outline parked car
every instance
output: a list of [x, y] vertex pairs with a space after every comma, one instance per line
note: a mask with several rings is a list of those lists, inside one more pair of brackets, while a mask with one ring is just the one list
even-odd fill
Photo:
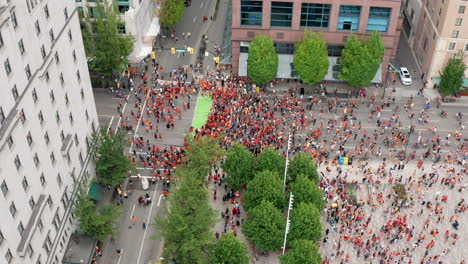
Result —
[[412, 79], [410, 74], [407, 68], [405, 67], [401, 67], [399, 72], [399, 76], [402, 84], [405, 85], [411, 85], [412, 83]]

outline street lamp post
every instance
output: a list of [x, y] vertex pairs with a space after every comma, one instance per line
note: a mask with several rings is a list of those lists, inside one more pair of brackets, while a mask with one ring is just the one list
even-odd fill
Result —
[[284, 181], [283, 185], [284, 187], [284, 191], [286, 190], [285, 185], [286, 187], [287, 169], [288, 171], [289, 159], [289, 152], [291, 144], [291, 140], [292, 140], [291, 134], [289, 134], [288, 139], [288, 143], [286, 155], [285, 167], [284, 176]]
[[289, 215], [290, 217], [290, 212], [292, 208], [293, 202], [293, 195], [291, 191], [290, 196], [288, 208], [287, 215], [287, 219], [285, 233], [283, 245], [283, 250], [282, 254], [284, 255], [286, 247], [287, 236], [289, 232], [290, 224]]

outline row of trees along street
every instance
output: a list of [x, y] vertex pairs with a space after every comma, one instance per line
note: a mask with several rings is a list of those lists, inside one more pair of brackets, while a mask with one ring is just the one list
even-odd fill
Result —
[[[116, 133], [109, 133], [103, 128], [100, 133], [94, 136], [93, 143], [95, 147], [93, 155], [96, 161], [96, 170], [98, 182], [105, 186], [115, 189], [127, 179], [131, 173], [136, 173], [136, 167], [128, 158], [124, 153], [125, 148], [129, 145], [126, 135], [120, 132]], [[95, 202], [91, 200], [88, 194], [89, 187], [87, 178], [80, 185], [77, 193], [77, 197], [74, 211], [80, 222], [80, 231], [90, 236], [97, 241], [102, 242], [109, 238], [114, 238], [118, 233], [116, 232], [120, 229], [118, 220], [121, 214], [121, 208], [113, 204], [97, 207]]]
[[311, 158], [304, 153], [296, 155], [289, 164], [286, 192], [282, 177], [285, 167], [285, 158], [279, 153], [269, 148], [264, 149], [261, 153], [255, 156], [242, 145], [234, 144], [226, 155], [226, 160], [222, 167], [227, 172], [227, 183], [230, 188], [243, 191], [242, 196], [244, 200], [243, 207], [248, 212], [248, 216], [242, 227], [242, 231], [252, 245], [259, 250], [263, 250], [271, 252], [278, 250], [282, 247], [286, 221], [284, 214], [290, 190], [294, 195], [294, 204], [291, 219], [291, 225], [287, 241], [287, 245], [290, 249], [285, 255], [280, 258], [281, 263], [291, 264], [296, 263], [321, 263], [321, 257], [316, 244], [321, 239], [322, 229], [320, 221], [320, 211], [325, 207], [322, 193], [318, 186], [319, 178], [316, 167]]
[[[383, 59], [385, 48], [380, 33], [374, 31], [366, 38], [351, 34], [348, 37], [342, 52], [342, 56], [340, 61], [341, 69], [338, 77], [352, 87], [361, 87], [368, 86], [375, 76]], [[302, 82], [308, 85], [313, 85], [323, 80], [328, 72], [329, 66], [327, 46], [320, 33], [305, 31], [303, 40], [297, 43], [294, 55], [294, 66]], [[250, 43], [247, 62], [247, 74], [254, 84], [263, 85], [273, 80], [277, 75], [279, 59], [275, 49], [273, 40], [270, 37], [260, 34]]]

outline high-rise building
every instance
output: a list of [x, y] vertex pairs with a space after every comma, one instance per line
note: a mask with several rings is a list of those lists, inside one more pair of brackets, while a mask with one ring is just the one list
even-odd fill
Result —
[[135, 41], [133, 53], [128, 57], [131, 62], [138, 62], [143, 58], [151, 53], [153, 41], [160, 29], [159, 22], [159, 18], [155, 14], [155, 0], [89, 0], [75, 0], [78, 6], [78, 9], [80, 16], [84, 16], [85, 14], [92, 18], [96, 16], [98, 11], [96, 7], [96, 1], [102, 1], [108, 4], [114, 2], [122, 18], [122, 25], [120, 25], [119, 30], [122, 34], [127, 34], [133, 36]]
[[74, 0], [0, 0], [0, 97], [0, 213], [1, 217], [0, 232], [0, 263], [14, 264], [19, 263], [45, 264], [60, 263], [70, 237], [76, 226], [71, 207], [71, 200], [75, 194], [77, 183], [87, 176], [94, 177], [94, 165], [89, 153], [92, 146], [92, 133], [98, 129], [97, 114], [81, 34], [77, 8]]
[[[413, 51], [423, 80], [427, 82], [429, 87], [432, 87], [440, 82], [440, 72], [445, 66], [450, 58], [460, 50], [464, 51], [468, 51], [468, 21], [467, 12], [468, 2], [465, 0], [441, 0], [437, 1], [429, 0], [405, 0], [403, 11], [405, 18], [404, 27], [404, 31], [407, 36], [409, 44]], [[467, 70], [463, 86], [468, 88], [468, 72]], [[465, 63], [468, 63], [468, 58], [465, 56]], [[417, 12], [417, 16], [413, 15]]]
[[274, 41], [279, 60], [278, 78], [297, 78], [293, 63], [294, 46], [296, 42], [301, 41], [305, 30], [322, 32], [328, 47], [330, 66], [329, 71], [324, 80], [329, 81], [340, 81], [337, 77], [340, 69], [340, 62], [339, 58], [347, 37], [351, 33], [361, 36], [367, 36], [372, 31], [376, 30], [380, 32], [386, 48], [382, 65], [372, 82], [380, 83], [385, 80], [389, 61], [395, 54], [398, 44], [400, 33], [399, 29], [402, 22], [400, 18], [400, 0], [374, 0], [370, 1], [356, 0], [285, 0], [277, 1], [267, 0], [261, 1], [253, 0], [232, 0], [232, 67], [234, 72], [242, 76], [246, 76], [247, 68], [248, 47], [251, 40], [258, 34], [269, 35]]

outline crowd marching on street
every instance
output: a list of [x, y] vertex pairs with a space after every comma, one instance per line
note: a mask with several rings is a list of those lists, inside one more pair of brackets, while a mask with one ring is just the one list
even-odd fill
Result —
[[[173, 131], [182, 113], [191, 107], [192, 98], [199, 94], [210, 95], [213, 99], [212, 109], [205, 126], [196, 130], [186, 129], [198, 136], [220, 137], [222, 146], [227, 148], [234, 143], [240, 143], [254, 153], [260, 153], [264, 148], [271, 147], [285, 155], [289, 133], [293, 140], [289, 155], [305, 151], [313, 157], [321, 174], [320, 185], [329, 204], [323, 214], [324, 233], [320, 245], [324, 263], [466, 263], [460, 242], [468, 243], [461, 227], [467, 221], [465, 195], [468, 146], [464, 139], [463, 113], [457, 113], [453, 131], [444, 130], [430, 122], [434, 114], [430, 107], [441, 107], [439, 100], [418, 105], [413, 97], [403, 102], [391, 93], [381, 98], [376, 94], [369, 95], [366, 89], [351, 93], [348, 100], [339, 99], [336, 90], [328, 93], [324, 87], [320, 96], [311, 97], [299, 94], [299, 83], [291, 82], [288, 91], [263, 90], [251, 84], [248, 79], [220, 70], [195, 75], [192, 65], [179, 67], [169, 72], [169, 77], [163, 78], [164, 67], [154, 64], [152, 75], [138, 75], [139, 84], [118, 103], [117, 109], [121, 118], [120, 129], [126, 132], [144, 131], [131, 137], [131, 160], [147, 171], [151, 171], [155, 181], [172, 181], [173, 170], [181, 164], [185, 146], [158, 147], [151, 142], [162, 140], [161, 130]], [[214, 185], [213, 200], [221, 199], [226, 208], [220, 215], [225, 221], [224, 229], [214, 233], [216, 238], [229, 230], [237, 232], [245, 217], [238, 191], [229, 189], [223, 184], [224, 172], [215, 168], [209, 178]], [[123, 111], [123, 105], [132, 95], [137, 99], [128, 113]], [[350, 165], [339, 164], [339, 157], [348, 157]], [[447, 112], [443, 111], [439, 115], [445, 118]]]

